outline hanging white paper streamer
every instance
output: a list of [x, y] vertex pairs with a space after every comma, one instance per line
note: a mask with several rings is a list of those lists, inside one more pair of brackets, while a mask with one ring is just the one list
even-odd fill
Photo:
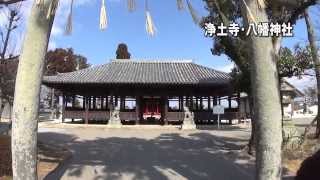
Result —
[[200, 20], [200, 19], [197, 14], [195, 10], [192, 6], [190, 2], [188, 1], [190, 0], [187, 0], [187, 3], [189, 11], [195, 24], [199, 24]]
[[102, 0], [102, 3], [100, 13], [100, 29], [102, 30], [106, 29], [108, 25], [107, 14], [106, 9], [105, 0]]
[[55, 14], [59, 4], [59, 1], [57, 0], [52, 0], [50, 4], [47, 12], [47, 16], [46, 16], [48, 20], [52, 15], [54, 15]]
[[71, 0], [69, 14], [67, 20], [65, 31], [65, 35], [70, 35], [72, 34], [73, 24], [73, 4], [74, 0]]
[[136, 1], [134, 0], [127, 0], [127, 4], [129, 12], [133, 12], [136, 8]]
[[146, 29], [147, 33], [151, 36], [154, 36], [156, 32], [156, 28], [153, 22], [152, 17], [149, 10], [148, 4], [148, 0], [145, 1], [146, 18]]
[[184, 5], [183, 0], [177, 0], [177, 4], [178, 10], [183, 10], [184, 9]]

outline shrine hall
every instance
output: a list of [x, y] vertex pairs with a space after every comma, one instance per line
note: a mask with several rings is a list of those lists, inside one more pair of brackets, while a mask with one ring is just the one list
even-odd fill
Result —
[[[217, 123], [217, 115], [212, 112], [213, 106], [224, 104], [226, 110], [219, 118], [231, 121], [247, 115], [239, 112], [240, 102], [240, 94], [235, 92], [232, 88], [230, 74], [197, 64], [192, 61], [179, 61], [173, 60], [169, 61], [161, 60], [154, 61], [132, 60], [117, 59], [113, 60], [106, 64], [95, 66], [73, 72], [59, 74], [55, 76], [45, 76], [43, 79], [43, 84], [62, 93], [62, 123], [65, 119], [80, 120], [84, 123], [102, 122], [108, 124], [114, 123], [119, 124], [157, 124], [161, 125], [176, 124], [182, 124], [186, 117], [186, 111], [190, 111], [191, 117], [195, 124], [213, 124]], [[111, 121], [113, 114], [117, 122]]]

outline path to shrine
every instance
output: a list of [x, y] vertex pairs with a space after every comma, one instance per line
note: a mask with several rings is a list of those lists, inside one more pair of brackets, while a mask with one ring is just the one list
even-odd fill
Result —
[[228, 127], [228, 130], [205, 130], [183, 131], [176, 129], [110, 129], [90, 127], [65, 128], [45, 127], [39, 127], [39, 140], [47, 143], [51, 143], [68, 148], [72, 151], [73, 155], [54, 172], [49, 175], [46, 179], [93, 179], [97, 180], [104, 179], [150, 179], [155, 180], [160, 179], [195, 179], [199, 180], [203, 179], [232, 180], [248, 180], [253, 179], [253, 165], [247, 161], [247, 157], [242, 157], [238, 151], [247, 141], [249, 134], [248, 128]]

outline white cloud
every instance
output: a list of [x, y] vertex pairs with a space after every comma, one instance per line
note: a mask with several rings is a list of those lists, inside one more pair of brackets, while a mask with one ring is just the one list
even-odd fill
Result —
[[229, 63], [231, 64], [228, 64], [224, 66], [216, 67], [216, 69], [227, 73], [230, 73], [233, 68], [235, 67], [234, 63]]
[[[312, 87], [316, 86], [316, 81], [315, 74], [313, 70], [308, 70], [310, 71], [306, 71], [306, 74], [309, 74], [301, 77], [284, 78], [287, 80], [287, 81], [296, 87], [300, 90], [302, 91], [308, 87]], [[225, 72], [230, 73], [231, 71], [234, 67], [235, 66], [234, 63], [231, 63], [224, 66], [216, 67], [216, 69]]]
[[21, 43], [23, 39], [23, 37], [25, 26], [26, 17], [28, 16], [30, 7], [31, 6], [30, 1], [26, 1], [26, 3], [18, 3], [14, 5], [11, 5], [7, 7], [2, 7], [1, 11], [0, 12], [0, 28], [3, 34], [6, 34], [6, 27], [8, 26], [8, 22], [10, 15], [10, 10], [8, 9], [17, 10], [19, 13], [18, 17], [20, 18], [19, 22], [14, 25], [18, 25], [18, 28], [11, 32], [7, 51], [7, 55], [15, 55], [19, 53], [21, 48]]
[[57, 45], [55, 41], [51, 40], [48, 45], [48, 49], [51, 50], [53, 50], [57, 48]]
[[[56, 38], [54, 37], [59, 36], [63, 35], [65, 28], [65, 27], [70, 10], [70, 6], [71, 0], [60, 0], [59, 7], [57, 11], [55, 19], [52, 30], [52, 38]], [[89, 5], [90, 3], [94, 3], [94, 1], [92, 0], [75, 0], [74, 3], [74, 8], [76, 8], [80, 6]]]
[[[12, 8], [19, 8], [21, 16], [19, 27], [12, 35], [10, 39], [9, 53], [18, 54], [19, 54], [21, 47], [25, 31], [26, 23], [30, 13], [33, 1], [24, 1], [26, 2], [12, 6], [9, 7]], [[53, 25], [51, 36], [51, 41], [56, 41], [54, 39], [59, 36], [63, 35], [70, 7], [70, 4], [71, 0], [60, 0], [59, 6], [58, 10], [56, 14], [55, 21]], [[9, 11], [4, 8], [0, 10], [0, 28], [3, 29], [3, 27], [7, 25], [8, 21], [7, 15], [8, 16]], [[80, 6], [87, 5], [91, 4], [95, 2], [94, 0], [75, 0], [74, 3], [74, 8], [76, 8]], [[54, 42], [50, 42], [49, 46], [52, 48], [52, 47], [56, 47], [56, 43]]]
[[64, 31], [63, 28], [63, 26], [59, 26], [55, 25], [54, 27], [53, 25], [51, 32], [51, 36], [55, 37], [56, 36], [62, 35]]
[[309, 75], [305, 75], [300, 78], [298, 77], [286, 78], [287, 81], [292, 84], [300, 90], [302, 91], [307, 88], [309, 87], [313, 87], [316, 86], [316, 81], [315, 72], [312, 70], [310, 70], [306, 72]]

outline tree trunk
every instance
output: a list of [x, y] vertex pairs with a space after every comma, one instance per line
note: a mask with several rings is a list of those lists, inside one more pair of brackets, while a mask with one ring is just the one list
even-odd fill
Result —
[[256, 126], [254, 114], [253, 100], [251, 95], [249, 96], [248, 94], [250, 111], [251, 125], [251, 134], [250, 139], [248, 145], [248, 154], [253, 155], [255, 151], [255, 140], [256, 128], [255, 128]]
[[[281, 147], [282, 141], [281, 118], [281, 111], [280, 98], [278, 86], [278, 75], [273, 46], [272, 42], [272, 38], [258, 37], [251, 35], [252, 52], [251, 69], [251, 78], [254, 103], [254, 109], [256, 125], [256, 179], [259, 180], [281, 180]], [[249, 8], [255, 20], [259, 22], [268, 22], [269, 20], [265, 9], [259, 8], [256, 0], [246, 0], [247, 7], [242, 8], [242, 13], [245, 20], [250, 23], [252, 19], [248, 10]]]
[[4, 59], [5, 59], [5, 54], [6, 56], [7, 49], [9, 42], [11, 31], [13, 30], [12, 25], [13, 27], [14, 18], [15, 18], [17, 14], [16, 15], [15, 10], [10, 10], [10, 14], [9, 23], [7, 30], [6, 37], [5, 35], [5, 40], [3, 45], [3, 49], [1, 53], [1, 58]]
[[318, 49], [316, 43], [316, 38], [314, 28], [310, 16], [309, 18], [308, 9], [306, 9], [305, 12], [305, 18], [307, 29], [308, 34], [308, 38], [310, 45], [312, 57], [316, 74], [317, 86], [318, 108], [318, 112], [316, 118], [315, 118], [317, 123], [316, 128], [316, 138], [319, 138], [320, 136], [320, 59], [318, 55]]
[[283, 125], [284, 116], [284, 112], [283, 101], [283, 94], [281, 90], [281, 77], [279, 80], [279, 87], [280, 101], [281, 105], [280, 103], [281, 107], [281, 113], [282, 121], [281, 119]]
[[56, 112], [55, 97], [55, 91], [53, 87], [51, 90], [51, 96], [50, 101], [51, 99], [50, 106], [51, 111], [50, 118], [51, 120], [56, 118]]
[[3, 102], [1, 96], [1, 89], [0, 92], [0, 123], [1, 121], [3, 109], [4, 107], [3, 106]]
[[[29, 15], [25, 37], [20, 58], [16, 80], [14, 104], [12, 118], [13, 116], [12, 135], [12, 161], [13, 179], [18, 180], [33, 180], [37, 179], [37, 145], [38, 113], [40, 90], [40, 86], [42, 78], [44, 62], [44, 58], [47, 51], [48, 44], [54, 16], [53, 14], [48, 20], [46, 17], [46, 12], [37, 7], [34, 1], [30, 16]], [[45, 5], [44, 9], [48, 9], [51, 0], [45, 0]]]

